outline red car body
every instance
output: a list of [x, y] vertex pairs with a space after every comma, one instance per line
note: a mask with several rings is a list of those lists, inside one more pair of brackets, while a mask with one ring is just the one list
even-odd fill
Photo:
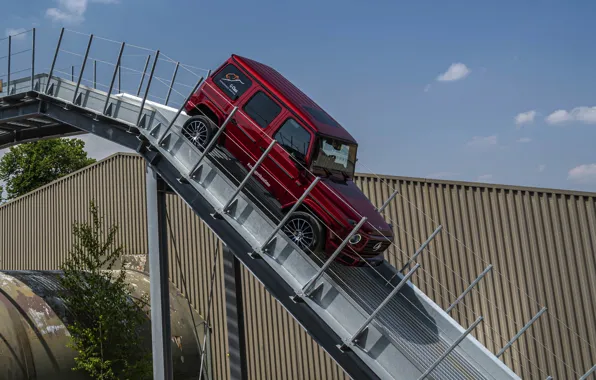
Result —
[[[249, 171], [274, 138], [278, 141], [255, 173], [255, 177], [280, 204], [282, 212], [287, 212], [308, 187], [317, 175], [322, 179], [304, 201], [300, 211], [313, 213], [320, 223], [311, 220], [314, 226], [322, 230], [316, 245], [308, 246], [332, 254], [363, 216], [368, 220], [340, 253], [337, 260], [346, 265], [362, 265], [367, 261], [372, 264], [380, 263], [383, 259], [383, 253], [393, 240], [392, 228], [353, 181], [357, 142], [350, 134], [310, 98], [274, 69], [256, 61], [233, 54], [228, 60], [209, 76], [185, 106], [186, 113], [203, 123], [207, 117], [214, 124], [209, 128], [220, 127], [236, 106], [238, 110], [217, 143], [224, 148]], [[293, 239], [299, 233], [288, 228], [287, 232]]]

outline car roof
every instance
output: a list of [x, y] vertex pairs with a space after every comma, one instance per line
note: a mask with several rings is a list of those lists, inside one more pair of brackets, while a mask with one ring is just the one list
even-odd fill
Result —
[[[322, 134], [341, 139], [352, 143], [356, 143], [354, 137], [315, 102], [297, 87], [276, 70], [269, 66], [248, 58], [233, 54], [231, 58], [259, 80], [266, 83], [272, 92], [291, 107], [293, 111], [297, 113], [303, 119], [310, 123], [313, 128]], [[311, 112], [317, 114], [316, 118]]]

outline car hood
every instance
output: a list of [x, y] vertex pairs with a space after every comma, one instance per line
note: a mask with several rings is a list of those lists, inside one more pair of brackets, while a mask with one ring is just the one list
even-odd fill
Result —
[[329, 192], [333, 192], [335, 194], [329, 194], [329, 199], [337, 204], [337, 207], [344, 211], [348, 216], [353, 218], [357, 223], [363, 216], [367, 217], [367, 221], [362, 228], [364, 232], [375, 235], [381, 234], [387, 236], [392, 236], [392, 229], [370, 201], [356, 185], [351, 179], [344, 182], [337, 182], [329, 178], [321, 178], [321, 180], [327, 187]]

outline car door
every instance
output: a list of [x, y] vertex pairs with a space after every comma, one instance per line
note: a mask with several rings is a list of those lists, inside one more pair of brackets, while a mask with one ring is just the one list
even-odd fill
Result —
[[229, 126], [229, 134], [233, 137], [234, 141], [226, 141], [225, 145], [228, 150], [235, 157], [248, 169], [259, 159], [268, 143], [269, 138], [265, 135], [265, 131], [279, 116], [282, 112], [282, 107], [262, 90], [259, 86], [255, 86], [251, 91], [243, 96], [243, 100], [237, 104], [239, 108]]
[[289, 112], [286, 112], [278, 123], [269, 132], [272, 137], [277, 143], [270, 153], [268, 159], [272, 162], [271, 169], [272, 173], [283, 183], [284, 187], [283, 191], [279, 191], [277, 198], [284, 207], [296, 201], [297, 198], [301, 196], [308, 184], [304, 183], [304, 178], [301, 174], [308, 166], [308, 158], [313, 143], [314, 137], [313, 133], [300, 124]]

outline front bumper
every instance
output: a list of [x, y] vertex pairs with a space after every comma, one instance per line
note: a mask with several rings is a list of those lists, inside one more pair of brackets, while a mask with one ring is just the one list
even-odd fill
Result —
[[[352, 245], [349, 242], [344, 249], [340, 253], [335, 260], [342, 264], [349, 266], [363, 266], [369, 264], [375, 266], [381, 264], [384, 259], [384, 253], [391, 245], [393, 241], [393, 236], [387, 236], [387, 237], [362, 235], [362, 239], [358, 244]], [[329, 257], [342, 242], [337, 240], [328, 240], [325, 251]]]

